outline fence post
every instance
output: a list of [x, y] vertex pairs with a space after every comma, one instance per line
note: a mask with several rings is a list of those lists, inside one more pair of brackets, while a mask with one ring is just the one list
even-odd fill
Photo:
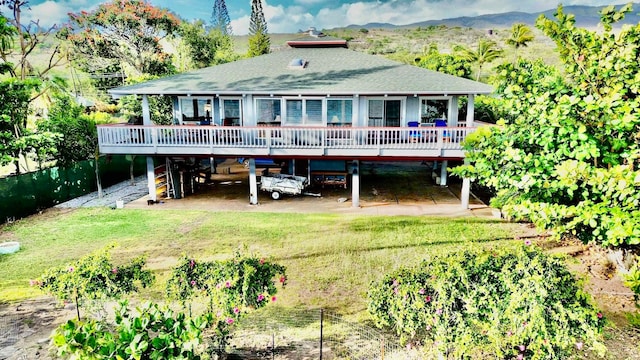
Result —
[[324, 312], [322, 308], [320, 311], [320, 360], [322, 360], [323, 356], [323, 322]]

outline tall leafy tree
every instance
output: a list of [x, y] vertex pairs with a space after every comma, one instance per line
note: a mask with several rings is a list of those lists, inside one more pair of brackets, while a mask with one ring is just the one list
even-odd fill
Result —
[[509, 38], [506, 39], [506, 44], [510, 46], [514, 47], [514, 62], [516, 62], [518, 57], [518, 49], [521, 47], [527, 47], [529, 42], [533, 41], [534, 36], [530, 28], [526, 24], [522, 23], [513, 24]]
[[252, 0], [252, 8], [250, 21], [249, 34], [250, 34], [248, 56], [251, 57], [262, 55], [270, 52], [270, 39], [268, 35], [267, 24], [264, 15], [262, 5], [262, 0]]
[[225, 2], [224, 0], [215, 0], [213, 8], [211, 20], [211, 24], [212, 28], [216, 29], [224, 35], [228, 35], [232, 34], [232, 28], [230, 24], [230, 19]]
[[82, 69], [90, 73], [99, 72], [108, 67], [112, 69], [117, 68], [128, 75], [139, 76], [144, 74], [153, 75], [165, 75], [174, 72], [170, 57], [163, 49], [161, 40], [176, 33], [180, 22], [178, 18], [167, 10], [152, 6], [149, 2], [142, 0], [115, 0], [100, 4], [94, 11], [70, 14], [70, 24], [61, 30], [60, 36], [69, 41], [72, 46], [73, 59], [79, 64]]
[[[564, 69], [558, 71], [538, 61], [533, 63], [520, 59], [518, 64], [504, 64], [498, 70], [499, 79], [497, 88], [512, 116], [502, 122], [503, 126], [480, 130], [468, 140], [470, 165], [455, 169], [458, 174], [476, 178], [482, 183], [495, 189], [497, 193], [494, 203], [513, 217], [527, 219], [559, 236], [574, 236], [587, 243], [597, 243], [606, 247], [638, 247], [640, 243], [640, 87], [640, 65], [637, 60], [640, 56], [640, 24], [613, 31], [611, 25], [633, 9], [629, 4], [618, 11], [611, 5], [600, 13], [604, 31], [598, 32], [576, 27], [574, 16], [564, 14], [562, 6], [558, 8], [555, 21], [541, 16], [536, 25], [556, 43]], [[635, 291], [640, 294], [640, 281]]]
[[478, 70], [476, 78], [477, 82], [480, 79], [484, 65], [493, 61], [503, 56], [503, 50], [498, 46], [496, 42], [482, 39], [478, 44], [477, 49], [472, 49], [462, 46], [457, 46], [453, 49], [457, 55], [470, 62], [478, 64]]
[[237, 60], [240, 56], [235, 53], [233, 41], [229, 35], [225, 35], [218, 28], [206, 28], [201, 20], [197, 20], [192, 23], [184, 22], [180, 25], [180, 31], [181, 41], [185, 44], [188, 57], [192, 62], [191, 66], [186, 66], [186, 69], [195, 68], [201, 68]]

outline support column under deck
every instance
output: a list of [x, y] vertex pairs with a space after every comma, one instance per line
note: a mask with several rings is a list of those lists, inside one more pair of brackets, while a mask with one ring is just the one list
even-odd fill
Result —
[[[149, 196], [149, 200], [156, 202], [157, 198], [155, 178], [155, 171], [154, 158], [151, 156], [147, 156], [146, 160], [147, 176]], [[142, 95], [142, 111], [143, 125], [153, 125], [150, 117], [150, 111], [148, 97], [147, 95]], [[169, 169], [166, 170], [169, 171]]]
[[359, 190], [360, 192], [359, 169], [359, 161], [355, 159], [352, 163], [352, 207], [360, 207]]
[[156, 202], [157, 198], [155, 178], [155, 173], [154, 158], [149, 156], [146, 159], [146, 164], [147, 176], [149, 196], [149, 200]]
[[249, 175], [250, 197], [250, 205], [258, 205], [258, 196], [257, 179], [256, 172], [255, 159], [250, 157], [249, 162]]
[[440, 175], [440, 183], [439, 185], [443, 186], [447, 186], [447, 177], [448, 175], [447, 170], [448, 162], [447, 160], [443, 160], [441, 164]]

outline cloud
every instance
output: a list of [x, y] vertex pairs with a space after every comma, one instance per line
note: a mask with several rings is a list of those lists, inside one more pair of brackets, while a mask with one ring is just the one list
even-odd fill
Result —
[[[36, 5], [31, 5], [31, 11], [27, 10], [24, 10], [22, 14], [24, 22], [25, 23], [32, 21], [38, 22], [41, 27], [48, 28], [55, 25], [61, 25], [68, 21], [68, 13], [73, 11], [71, 4], [64, 2], [58, 2], [49, 0]], [[87, 5], [83, 2], [79, 1], [74, 1], [80, 7]]]

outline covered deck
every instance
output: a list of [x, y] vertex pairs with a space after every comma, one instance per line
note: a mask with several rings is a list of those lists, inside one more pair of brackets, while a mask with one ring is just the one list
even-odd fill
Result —
[[416, 128], [382, 127], [270, 127], [266, 126], [250, 127], [224, 126], [163, 126], [147, 125], [137, 126], [118, 124], [98, 126], [98, 139], [101, 152], [115, 154], [154, 155], [227, 156], [250, 157], [299, 157], [356, 158], [365, 157], [394, 158], [464, 158], [462, 143], [468, 134], [475, 131], [476, 127], [420, 127]]

